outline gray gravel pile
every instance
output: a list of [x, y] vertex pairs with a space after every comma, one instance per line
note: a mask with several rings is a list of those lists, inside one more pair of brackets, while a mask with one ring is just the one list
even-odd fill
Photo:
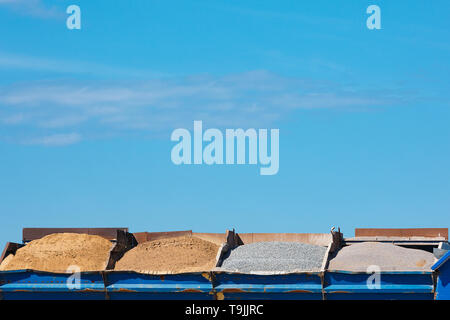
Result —
[[405, 271], [417, 271], [430, 270], [435, 260], [433, 254], [423, 250], [415, 249], [410, 249], [387, 243], [371, 242], [363, 242], [345, 247], [340, 250], [335, 257], [330, 260], [328, 268], [330, 270], [361, 271], [366, 272], [368, 267], [372, 265], [379, 266], [381, 271], [394, 271], [398, 270]]
[[256, 271], [287, 272], [298, 271], [319, 271], [321, 267], [327, 248], [325, 247], [302, 243], [294, 242], [258, 242], [240, 246], [231, 251], [224, 260], [220, 269], [227, 271], [249, 272]]

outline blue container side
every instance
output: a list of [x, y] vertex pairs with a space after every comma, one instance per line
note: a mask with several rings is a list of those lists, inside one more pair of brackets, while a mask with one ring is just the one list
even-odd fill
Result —
[[213, 287], [211, 282], [209, 273], [190, 273], [161, 275], [143, 274], [134, 272], [118, 271], [106, 273], [106, 279], [107, 283], [106, 290], [109, 299], [192, 299], [209, 300], [214, 299]]
[[248, 274], [219, 272], [214, 274], [214, 278], [213, 282], [215, 291], [217, 295], [218, 299], [268, 299], [272, 300], [281, 299], [287, 299], [322, 300], [322, 281], [320, 273], [303, 273], [271, 275], [264, 275]]
[[430, 268], [434, 271], [440, 269], [441, 267], [442, 266], [447, 263], [450, 259], [450, 251], [449, 251]]
[[352, 294], [336, 292], [332, 294], [325, 293], [324, 298], [326, 300], [434, 300], [434, 294], [430, 293], [376, 293], [356, 294]]
[[72, 287], [68, 285], [68, 279], [70, 284], [74, 285], [73, 281], [70, 281], [71, 274], [42, 272], [30, 270], [16, 270], [12, 271], [0, 271], [0, 298], [5, 300], [12, 299], [16, 299], [20, 300], [25, 299], [39, 300], [44, 299], [105, 299], [105, 288], [101, 272], [84, 272], [80, 273], [80, 283], [78, 287]]
[[[434, 293], [434, 289], [432, 272], [417, 272], [413, 271], [409, 272], [381, 272], [379, 287], [369, 287], [367, 282], [373, 274], [361, 272], [335, 271], [326, 271], [324, 281], [324, 291], [326, 299], [337, 299], [341, 300], [354, 299], [373, 299], [377, 300], [384, 299], [401, 299], [405, 300], [416, 299], [433, 299]], [[373, 285], [370, 281], [368, 282]]]
[[446, 260], [446, 263], [441, 265], [438, 270], [437, 273], [438, 275], [436, 289], [436, 300], [450, 300], [450, 262]]

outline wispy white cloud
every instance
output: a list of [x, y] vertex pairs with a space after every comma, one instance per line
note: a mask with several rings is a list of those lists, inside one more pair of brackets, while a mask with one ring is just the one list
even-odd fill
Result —
[[6, 53], [0, 51], [0, 68], [10, 70], [24, 70], [28, 72], [41, 71], [52, 73], [91, 75], [96, 75], [100, 76], [107, 75], [108, 77], [115, 76], [121, 77], [121, 76], [137, 78], [146, 78], [167, 76], [165, 74], [158, 72], [154, 72], [150, 70], [146, 70], [131, 68], [111, 66], [99, 63], [52, 59], [51, 59]]
[[[376, 92], [344, 87], [336, 83], [285, 77], [267, 71], [261, 70], [223, 76], [198, 75], [186, 77], [157, 79], [143, 81], [85, 82], [38, 81], [0, 87], [0, 128], [9, 132], [9, 136], [14, 135], [15, 130], [27, 133], [34, 144], [55, 145], [63, 145], [62, 141], [75, 143], [81, 140], [94, 138], [100, 136], [120, 136], [130, 134], [154, 134], [167, 131], [179, 127], [191, 126], [193, 120], [203, 120], [206, 126], [223, 127], [261, 127], [268, 126], [285, 117], [295, 110], [304, 109], [332, 108], [353, 110], [388, 105], [401, 102], [406, 98], [397, 92], [381, 91]], [[32, 138], [44, 134], [45, 138]], [[67, 137], [68, 131], [73, 133]]]
[[23, 143], [31, 145], [55, 146], [64, 146], [73, 144], [78, 142], [81, 141], [81, 135], [77, 133], [69, 133], [67, 134], [56, 134], [45, 136], [33, 138], [26, 140], [23, 141]]
[[7, 7], [21, 14], [28, 15], [44, 19], [53, 18], [59, 19], [64, 17], [65, 13], [63, 9], [52, 6], [48, 6], [44, 4], [42, 0], [0, 0], [0, 6]]

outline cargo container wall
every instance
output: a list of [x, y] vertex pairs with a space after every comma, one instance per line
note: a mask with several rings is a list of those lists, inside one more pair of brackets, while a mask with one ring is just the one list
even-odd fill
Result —
[[167, 274], [144, 274], [135, 272], [121, 271], [107, 271], [105, 275], [107, 298], [113, 300], [206, 300], [210, 300], [214, 299], [213, 288], [210, 279], [211, 275], [207, 272], [203, 273]]
[[78, 277], [73, 274], [67, 273], [58, 273], [42, 272], [30, 270], [18, 270], [16, 271], [0, 271], [0, 299], [9, 300], [105, 300], [105, 290], [103, 278], [101, 272], [81, 272]]
[[213, 272], [213, 284], [217, 299], [234, 300], [234, 299], [257, 300], [323, 300], [323, 267], [330, 251], [339, 246], [338, 243], [343, 236], [339, 233], [332, 232], [328, 234], [286, 233], [251, 233], [237, 234], [238, 242], [241, 245], [249, 244], [257, 242], [270, 242], [274, 241], [289, 242], [298, 242], [327, 247], [326, 253], [320, 270], [310, 271], [276, 272], [262, 271], [245, 273], [241, 272], [232, 272], [226, 271], [216, 268]]
[[[143, 273], [131, 271], [109, 271], [105, 273], [105, 280], [108, 299], [116, 299], [125, 300], [130, 299], [139, 300], [143, 299], [170, 300], [211, 300], [215, 298], [211, 279], [210, 269], [203, 272], [179, 273], [165, 273], [155, 272]], [[216, 265], [222, 256], [222, 252], [233, 246], [232, 242], [235, 236], [234, 231], [227, 231], [224, 233], [195, 233], [190, 230], [185, 231], [161, 232], [147, 232], [135, 233], [134, 236], [139, 243], [155, 240], [186, 236], [193, 236], [220, 245], [220, 249], [215, 259], [216, 259]]]
[[432, 266], [432, 270], [436, 271], [437, 278], [436, 289], [435, 300], [450, 300], [450, 251], [448, 251], [442, 258], [437, 261], [435, 265]]
[[334, 271], [326, 270], [324, 277], [324, 299], [331, 300], [392, 300], [396, 299], [403, 300], [432, 300], [434, 296], [433, 272], [429, 271], [415, 271], [381, 272], [377, 274], [361, 272], [343, 271]]
[[249, 274], [221, 272], [213, 272], [213, 282], [216, 299], [221, 300], [233, 300], [237, 299], [242, 300], [322, 300], [322, 273], [318, 272], [277, 274]]

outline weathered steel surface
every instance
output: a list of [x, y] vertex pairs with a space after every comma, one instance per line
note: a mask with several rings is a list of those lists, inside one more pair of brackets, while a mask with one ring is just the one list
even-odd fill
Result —
[[0, 263], [10, 254], [15, 254], [15, 253], [19, 248], [25, 246], [22, 244], [14, 243], [10, 242], [7, 242], [1, 256], [0, 257]]
[[215, 267], [220, 267], [226, 254], [231, 250], [238, 246], [238, 237], [234, 230], [227, 230], [225, 234], [224, 242], [221, 245], [216, 256], [215, 262]]
[[105, 299], [105, 288], [101, 272], [84, 272], [80, 273], [80, 281], [79, 286], [69, 286], [75, 284], [71, 279], [72, 274], [68, 273], [53, 273], [28, 270], [18, 270], [16, 271], [0, 271], [0, 290], [2, 293], [2, 299], [9, 300], [76, 300], [80, 299], [85, 300], [98, 299], [102, 300]]
[[135, 247], [138, 243], [136, 239], [133, 234], [121, 230], [117, 230], [116, 243], [113, 247], [110, 252], [108, 261], [106, 269], [110, 270], [114, 269], [116, 262], [121, 258], [122, 258], [125, 253]]
[[192, 236], [215, 243], [219, 245], [227, 241], [226, 237], [227, 237], [226, 233], [201, 233], [193, 232], [190, 230], [185, 231], [181, 231], [161, 232], [143, 232], [133, 233], [138, 243], [175, 237], [188, 236]]
[[414, 237], [443, 238], [448, 241], [448, 228], [403, 228], [405, 229], [397, 228], [355, 228], [355, 237]]
[[224, 272], [213, 272], [213, 284], [217, 299], [224, 300], [244, 299], [271, 300], [283, 299], [290, 300], [322, 300], [322, 272], [279, 274], [247, 274]]
[[137, 232], [133, 233], [133, 234], [135, 238], [138, 243], [138, 244], [144, 242], [148, 241], [147, 240], [147, 232], [138, 232], [136, 233]]
[[24, 243], [34, 240], [39, 239], [47, 235], [55, 233], [78, 233], [101, 236], [109, 240], [115, 240], [117, 235], [117, 230], [128, 232], [128, 228], [23, 228], [22, 234], [23, 234], [22, 238]]
[[152, 241], [162, 239], [177, 237], [186, 236], [192, 236], [192, 230], [187, 230], [185, 231], [180, 231], [158, 232], [142, 232], [134, 233], [135, 238], [136, 238], [139, 243], [148, 241]]
[[[371, 289], [366, 285], [370, 274], [354, 272], [339, 272], [335, 271], [282, 274], [246, 274], [219, 272], [154, 275], [120, 271], [88, 272], [81, 273], [81, 287], [72, 290], [66, 285], [71, 274], [58, 274], [25, 270], [0, 272], [0, 291], [4, 299], [147, 299], [272, 299], [331, 299], [344, 300], [373, 299], [377, 300], [390, 299], [434, 299], [432, 272], [381, 272], [379, 288]], [[449, 270], [446, 271], [441, 283], [448, 285], [442, 290], [438, 290], [436, 299], [448, 299]]]
[[449, 251], [431, 267], [436, 272], [437, 276], [436, 290], [436, 294], [435, 296], [436, 300], [450, 300], [450, 251]]
[[214, 243], [218, 245], [220, 245], [226, 242], [227, 242], [227, 233], [201, 233], [193, 232], [192, 235], [203, 240], [209, 241]]
[[117, 299], [121, 300], [134, 299], [163, 299], [178, 300], [182, 299], [203, 300], [210, 300], [214, 299], [213, 289], [211, 281], [211, 275], [207, 273], [163, 274], [165, 275], [145, 274], [133, 272], [119, 271], [105, 273], [106, 290], [109, 299]]
[[300, 242], [323, 246], [327, 246], [333, 241], [331, 233], [238, 233], [238, 236], [242, 244], [245, 244], [257, 242], [273, 241], [288, 242]]
[[342, 271], [326, 271], [324, 279], [324, 298], [330, 300], [386, 300], [396, 299], [407, 300], [415, 299], [426, 300], [433, 299], [434, 292], [433, 277], [432, 272], [407, 271], [389, 272], [379, 272], [379, 286], [375, 286], [376, 282], [374, 282], [373, 273]]

